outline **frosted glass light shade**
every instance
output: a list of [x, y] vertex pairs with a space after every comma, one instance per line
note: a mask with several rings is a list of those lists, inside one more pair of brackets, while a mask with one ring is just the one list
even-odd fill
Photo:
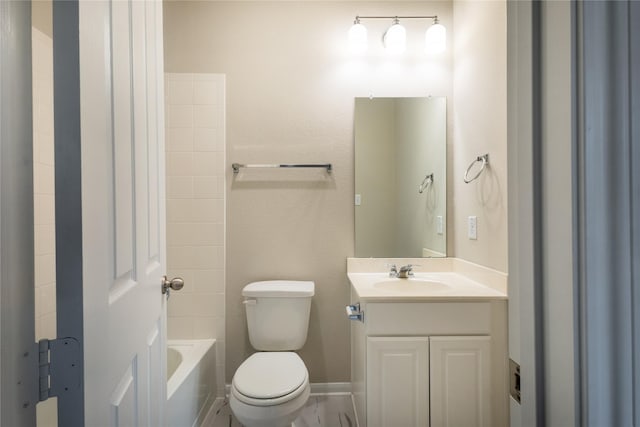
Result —
[[364, 53], [367, 49], [368, 42], [367, 37], [367, 30], [365, 26], [359, 23], [355, 23], [349, 30], [348, 35], [349, 42], [349, 46], [350, 50], [354, 53]]
[[406, 47], [406, 29], [401, 24], [395, 23], [384, 33], [383, 38], [383, 43], [386, 50], [392, 53], [401, 53], [405, 51]]
[[446, 48], [446, 28], [442, 25], [438, 23], [435, 23], [428, 28], [425, 34], [425, 51], [430, 54], [435, 54], [444, 52]]

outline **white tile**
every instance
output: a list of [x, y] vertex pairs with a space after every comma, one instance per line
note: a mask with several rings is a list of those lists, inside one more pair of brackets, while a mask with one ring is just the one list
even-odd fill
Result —
[[[169, 316], [167, 322], [167, 335], [168, 339], [193, 339], [194, 337], [193, 318], [189, 317], [175, 317]], [[170, 304], [175, 294], [170, 294], [172, 295], [169, 300], [169, 304]]]
[[194, 113], [193, 106], [189, 105], [167, 105], [167, 125], [169, 128], [176, 127], [193, 127], [194, 123]]
[[167, 240], [171, 246], [189, 246], [222, 245], [224, 237], [224, 232], [222, 224], [210, 223], [170, 223], [167, 228]]
[[53, 132], [39, 132], [39, 142], [37, 146], [37, 151], [38, 161], [41, 163], [53, 166], [54, 164], [54, 137]]
[[55, 224], [41, 224], [35, 226], [34, 231], [34, 247], [35, 255], [53, 254], [55, 251]]
[[43, 316], [36, 318], [36, 339], [38, 340], [43, 338], [54, 339], [56, 338], [56, 317], [55, 313], [50, 313]]
[[192, 127], [179, 127], [175, 128], [168, 128], [166, 132], [166, 151], [171, 152], [181, 152], [179, 151], [190, 152], [194, 150], [194, 131]]
[[220, 152], [202, 152], [194, 156], [193, 169], [193, 176], [212, 176], [224, 169], [224, 153]]
[[197, 288], [195, 291], [205, 293], [225, 293], [224, 273], [224, 269], [213, 270], [215, 269], [208, 269], [206, 270], [194, 270], [194, 275]]
[[224, 147], [223, 130], [220, 128], [214, 128], [194, 127], [194, 151], [224, 151]]
[[33, 168], [34, 176], [34, 194], [43, 194], [54, 195], [54, 170], [53, 166], [40, 163], [34, 162]]
[[196, 249], [195, 247], [179, 247], [167, 246], [167, 269], [177, 270], [194, 269], [192, 259]]
[[191, 317], [194, 304], [198, 297], [191, 293], [172, 292], [169, 300], [167, 304], [167, 312], [168, 316], [173, 317]]
[[55, 201], [53, 195], [39, 195], [34, 196], [34, 222], [36, 225], [47, 224], [54, 224], [55, 212]]
[[189, 176], [167, 176], [167, 188], [166, 190], [167, 194], [167, 198], [172, 199], [179, 199], [194, 198], [194, 181], [193, 177]]
[[56, 286], [55, 282], [41, 286], [36, 289], [36, 301], [38, 301], [38, 309], [35, 316], [41, 316], [49, 314], [56, 314]]
[[192, 80], [169, 80], [167, 87], [167, 101], [169, 105], [190, 105], [194, 103], [194, 84]]
[[173, 299], [168, 306], [168, 313], [172, 316], [203, 317], [210, 317], [224, 312], [224, 296], [217, 294], [181, 294], [178, 292], [173, 292], [170, 299]]
[[191, 264], [193, 269], [220, 269], [224, 264], [224, 260], [222, 248], [221, 246], [198, 246], [192, 255]]
[[193, 126], [197, 128], [217, 128], [221, 127], [222, 121], [222, 112], [221, 107], [205, 105], [195, 105], [193, 108]]
[[216, 199], [171, 199], [167, 201], [167, 221], [175, 223], [182, 222], [210, 222], [217, 223], [221, 222], [222, 214], [223, 201]]
[[50, 283], [55, 282], [56, 278], [55, 261], [55, 254], [46, 254], [44, 255], [38, 255], [34, 257], [35, 265], [34, 273], [35, 279], [35, 285], [38, 286], [45, 285]]
[[223, 97], [221, 91], [222, 88], [219, 82], [214, 80], [199, 80], [194, 82], [193, 89], [193, 103], [198, 104], [213, 105], [220, 106], [223, 100]]
[[224, 263], [224, 253], [221, 246], [185, 246], [175, 247], [169, 246], [167, 249], [167, 263], [169, 269], [192, 269], [196, 270], [207, 269], [219, 269], [223, 267]]
[[214, 176], [195, 176], [193, 182], [194, 186], [194, 190], [193, 194], [194, 198], [222, 198], [224, 194], [220, 181], [224, 181], [224, 177]]
[[166, 160], [166, 172], [167, 176], [189, 176], [194, 175], [192, 174], [194, 162], [193, 155], [191, 152], [171, 152], [167, 153]]

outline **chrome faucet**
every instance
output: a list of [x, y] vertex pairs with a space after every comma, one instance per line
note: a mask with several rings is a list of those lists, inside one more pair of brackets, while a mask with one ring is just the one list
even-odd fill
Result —
[[402, 266], [398, 272], [396, 277], [406, 279], [414, 276], [412, 269], [413, 265], [409, 264], [408, 265]]
[[396, 278], [398, 277], [398, 273], [397, 268], [395, 264], [389, 264], [386, 266], [390, 267], [389, 276], [391, 278]]
[[401, 278], [406, 279], [414, 276], [412, 269], [414, 265], [410, 264], [403, 266], [398, 270], [395, 264], [389, 264], [390, 269], [389, 273], [389, 277], [394, 278]]

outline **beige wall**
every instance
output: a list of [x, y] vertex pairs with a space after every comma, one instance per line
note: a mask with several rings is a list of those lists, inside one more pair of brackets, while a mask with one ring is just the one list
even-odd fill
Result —
[[242, 286], [252, 281], [274, 278], [315, 280], [316, 286], [307, 345], [300, 352], [309, 369], [312, 382], [349, 381], [349, 327], [343, 308], [349, 301], [349, 287], [346, 275], [346, 258], [354, 253], [353, 115], [354, 97], [372, 96], [452, 96], [451, 55], [446, 54], [434, 59], [424, 58], [422, 51], [425, 22], [407, 22], [408, 34], [415, 47], [397, 58], [385, 57], [377, 42], [388, 23], [372, 22], [369, 26], [372, 50], [365, 56], [355, 58], [347, 51], [346, 34], [356, 14], [415, 15], [438, 14], [446, 27], [452, 28], [451, 2], [184, 2], [165, 2], [165, 63], [167, 72], [213, 72], [227, 74], [227, 163], [332, 162], [335, 172], [328, 177], [321, 171], [292, 171], [248, 172], [235, 180], [227, 168], [227, 277], [226, 292], [227, 382], [241, 361], [253, 350], [248, 342], [241, 293]]
[[[452, 119], [454, 128], [452, 149], [453, 169], [449, 189], [454, 195], [453, 223], [449, 230], [453, 235], [454, 256], [505, 272], [507, 271], [507, 176], [506, 73], [506, 3], [501, 1], [454, 1], [454, 29], [456, 37], [454, 43], [454, 106]], [[486, 153], [490, 154], [490, 167], [479, 179], [469, 184], [463, 182], [464, 171], [476, 157]], [[477, 216], [477, 240], [468, 240], [467, 235], [467, 216]]]

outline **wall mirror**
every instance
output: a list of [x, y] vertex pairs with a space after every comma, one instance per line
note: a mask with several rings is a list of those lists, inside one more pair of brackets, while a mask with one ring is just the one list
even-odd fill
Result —
[[421, 98], [356, 98], [354, 131], [355, 145], [355, 257], [442, 257], [446, 256], [446, 101], [446, 97], [425, 97]]

